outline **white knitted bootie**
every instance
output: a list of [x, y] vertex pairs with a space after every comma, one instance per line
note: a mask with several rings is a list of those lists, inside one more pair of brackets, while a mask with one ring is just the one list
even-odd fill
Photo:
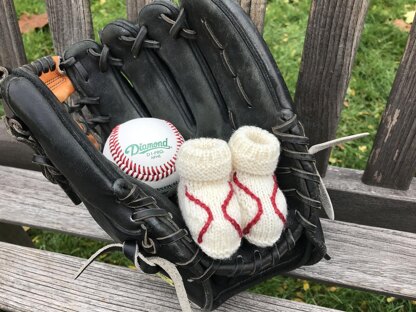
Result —
[[286, 222], [287, 210], [287, 205], [285, 197], [279, 187], [274, 173], [277, 166], [280, 150], [280, 144], [276, 137], [265, 130], [251, 126], [245, 126], [238, 129], [231, 137], [229, 143], [232, 155], [234, 172], [233, 179], [234, 189], [236, 193], [241, 210], [243, 233], [246, 239], [251, 243], [260, 247], [265, 247], [272, 246], [280, 237]]
[[242, 234], [240, 209], [230, 180], [232, 168], [231, 153], [226, 142], [218, 139], [201, 138], [186, 141], [179, 150], [176, 165], [180, 178], [178, 189], [178, 199], [183, 218], [194, 240], [207, 255], [215, 259], [226, 259], [235, 253], [240, 246]]

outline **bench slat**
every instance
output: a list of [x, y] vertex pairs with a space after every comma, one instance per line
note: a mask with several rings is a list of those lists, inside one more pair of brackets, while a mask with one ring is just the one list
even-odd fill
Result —
[[405, 51], [394, 82], [389, 98], [388, 104], [382, 118], [363, 179], [368, 184], [404, 190], [408, 189], [416, 173], [416, 129], [415, 125], [416, 113], [415, 107], [416, 97], [416, 77], [415, 73], [416, 67], [416, 16], [415, 16]]
[[24, 48], [23, 42], [18, 23], [16, 12], [13, 0], [5, 0], [0, 2], [0, 16], [2, 17], [0, 20], [0, 40], [1, 44], [0, 55], [0, 66], [15, 67], [25, 64], [27, 61], [25, 53]]
[[[303, 53], [295, 95], [295, 105], [300, 118], [304, 126], [306, 135], [309, 137], [311, 145], [321, 143], [335, 138], [341, 112], [352, 71], [352, 67], [359, 43], [370, 1], [366, 0], [357, 1], [353, 0], [313, 0], [311, 6]], [[318, 170], [322, 173], [326, 173], [331, 148], [316, 154], [316, 158]]]
[[145, 6], [148, 1], [144, 0], [126, 0], [126, 3], [127, 19], [130, 21], [135, 23], [137, 20], [139, 11], [141, 10], [143, 6]]
[[364, 171], [351, 169], [334, 167], [330, 167], [324, 180], [334, 206], [335, 212], [335, 218], [338, 220], [366, 225], [416, 233], [416, 179], [413, 180], [408, 191], [403, 191], [366, 185], [360, 180]]
[[[100, 263], [93, 263], [78, 280], [74, 281], [72, 277], [84, 260], [75, 257], [28, 248], [18, 246], [0, 242], [0, 309], [16, 311], [66, 311], [116, 311], [125, 312], [148, 311], [180, 311], [174, 288], [155, 276], [148, 275], [122, 267]], [[325, 311], [329, 312], [334, 310], [256, 294], [244, 293], [233, 297], [217, 311], [245, 311], [249, 306], [251, 311], [295, 311], [312, 312]]]
[[[327, 187], [335, 208], [335, 215], [337, 220], [404, 231], [412, 232], [416, 233], [416, 178], [414, 178], [408, 191], [395, 190], [371, 186], [362, 183], [361, 178], [363, 171], [351, 169], [335, 167], [330, 166], [324, 180]], [[1, 166], [2, 165], [13, 167], [35, 170], [39, 170], [39, 167], [31, 164], [31, 160], [33, 153], [26, 145], [17, 142], [6, 132], [4, 123], [0, 122], [0, 176], [5, 174], [9, 181], [13, 181], [13, 184], [19, 185], [24, 177], [20, 178], [20, 173], [15, 173], [13, 169], [7, 169]], [[50, 187], [44, 178], [40, 178], [42, 187], [39, 191]], [[33, 183], [33, 189], [37, 189], [37, 185]], [[366, 207], [364, 214], [362, 207]], [[11, 182], [3, 182], [9, 184]]]
[[90, 2], [87, 0], [46, 0], [46, 5], [48, 14], [49, 26], [51, 30], [53, 41], [54, 49], [57, 54], [62, 55], [66, 49], [74, 43], [83, 39], [89, 39], [94, 38], [94, 34], [90, 6]]
[[[409, 299], [416, 299], [416, 285], [414, 281], [416, 277], [416, 234], [335, 221], [331, 222], [322, 219], [326, 236], [328, 251], [333, 258], [330, 262], [323, 261], [317, 265], [300, 269], [289, 274], [301, 278], [306, 278], [353, 288], [362, 289]], [[0, 221], [26, 225], [88, 237], [95, 239], [110, 240], [93, 220], [83, 206], [74, 206], [59, 188], [46, 181], [39, 172], [4, 167], [0, 167]]]

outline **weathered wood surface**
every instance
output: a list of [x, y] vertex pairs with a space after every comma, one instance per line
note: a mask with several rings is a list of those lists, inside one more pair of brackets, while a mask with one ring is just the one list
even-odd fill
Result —
[[47, 9], [49, 21], [49, 24], [52, 34], [54, 49], [57, 54], [63, 54], [64, 50], [74, 43], [83, 39], [94, 38], [92, 20], [90, 8], [90, 4], [88, 0], [46, 0]]
[[18, 245], [28, 247], [33, 247], [33, 244], [29, 236], [21, 226], [10, 224], [4, 223], [0, 223], [0, 241]]
[[250, 17], [256, 26], [260, 33], [262, 33], [264, 28], [264, 22], [266, 10], [267, 2], [267, 0], [235, 0], [236, 2], [240, 4], [243, 9]]
[[[41, 311], [45, 312], [54, 311], [112, 311], [125, 312], [148, 311], [180, 311], [174, 288], [155, 276], [146, 275], [142, 273], [131, 269], [100, 263], [93, 263], [78, 280], [74, 281], [72, 277], [85, 260], [78, 258], [39, 250], [20, 247], [0, 242], [0, 308], [9, 311]], [[243, 293], [232, 298], [216, 311], [259, 311], [282, 311], [286, 312], [301, 311], [305, 312], [336, 311], [329, 309], [261, 295]]]
[[[31, 154], [30, 149], [24, 145], [17, 142], [6, 132], [4, 123], [0, 119], [0, 163], [3, 165], [17, 165], [22, 168], [33, 169], [37, 169], [31, 162]], [[0, 223], [0, 241], [2, 241], [17, 244], [24, 246], [33, 246], [31, 240], [21, 226], [2, 223]]]
[[[416, 299], [416, 260], [416, 234], [334, 221], [333, 223], [322, 219], [329, 253], [333, 259], [329, 262], [323, 261], [317, 265], [295, 271], [292, 275], [298, 276], [360, 289], [370, 289], [380, 293], [389, 294], [399, 297]], [[0, 176], [4, 177], [0, 182], [0, 221], [21, 224], [103, 240], [109, 240], [108, 236], [99, 228], [83, 206], [73, 206], [61, 190], [56, 186], [49, 183], [37, 172], [4, 167], [0, 167]]]
[[40, 172], [10, 168], [6, 167], [0, 167], [0, 222], [6, 222], [31, 226], [39, 228], [57, 230], [60, 228], [66, 233], [84, 236], [91, 238], [98, 239], [111, 240], [92, 219], [87, 210], [84, 206], [74, 206], [68, 199], [58, 186], [54, 185], [45, 179]]
[[[313, 0], [311, 7], [302, 60], [295, 96], [295, 102], [298, 113], [305, 127], [306, 134], [310, 139], [311, 145], [334, 139], [335, 137], [340, 115], [351, 74], [353, 64], [369, 4], [368, 0], [359, 1], [353, 0]], [[316, 154], [318, 170], [323, 174], [327, 171], [330, 149]]]
[[0, 165], [17, 167], [27, 169], [38, 170], [38, 167], [31, 163], [33, 152], [29, 147], [24, 144], [18, 142], [10, 135], [6, 131], [5, 123], [0, 120]]
[[416, 285], [414, 281], [416, 277], [416, 234], [341, 222], [324, 221], [323, 226], [329, 255], [333, 258], [329, 261], [323, 261], [311, 267], [303, 267], [287, 275], [294, 277], [318, 281], [357, 289], [370, 291], [390, 296], [390, 295], [412, 300], [416, 300]]
[[[410, 189], [406, 191], [393, 190], [366, 185], [361, 182], [362, 171], [358, 170], [333, 167], [330, 167], [324, 180], [334, 204], [335, 214], [337, 220], [416, 233], [416, 179], [414, 179]], [[14, 201], [23, 214], [29, 204], [33, 209], [37, 209], [36, 214], [42, 223], [47, 224], [48, 209], [54, 210], [57, 204], [63, 204], [55, 200], [60, 196], [65, 197], [58, 188], [52, 186], [41, 174], [0, 166], [0, 175], [2, 179], [0, 186], [4, 184], [4, 189], [0, 190], [0, 219], [3, 212], [3, 218], [13, 218], [13, 212], [2, 211], [5, 207], [1, 201], [22, 190], [19, 185], [25, 185], [25, 194], [20, 194]], [[3, 145], [0, 135], [0, 164], [17, 165], [22, 153], [12, 153], [9, 145]], [[32, 216], [24, 214], [22, 222], [31, 223]], [[47, 204], [39, 194], [43, 194], [49, 198], [56, 198]], [[26, 156], [29, 162], [32, 154], [28, 149]], [[67, 208], [66, 213], [72, 214], [71, 203]], [[26, 166], [26, 161], [20, 165]], [[84, 217], [89, 218], [87, 212]], [[3, 151], [8, 152], [3, 156]], [[5, 158], [8, 154], [11, 157]], [[23, 149], [24, 144], [20, 144]]]
[[416, 233], [416, 179], [413, 180], [408, 191], [403, 191], [366, 185], [362, 183], [361, 179], [363, 171], [351, 169], [330, 167], [324, 180], [331, 198], [334, 205], [335, 215], [336, 220], [338, 220], [366, 225], [411, 232]]
[[143, 7], [144, 6], [154, 1], [152, 0], [126, 0], [127, 19], [132, 22], [136, 22], [138, 15], [139, 12]]
[[408, 189], [412, 180], [416, 173], [416, 16], [415, 18], [405, 52], [394, 82], [387, 107], [383, 115], [363, 179], [364, 182], [373, 185], [404, 190]]
[[251, 1], [250, 10], [250, 16], [260, 33], [262, 33], [264, 29], [264, 24], [266, 9], [267, 4], [267, 0], [253, 0]]
[[24, 49], [23, 43], [18, 24], [17, 19], [16, 13], [14, 5], [13, 0], [2, 0], [0, 3], [0, 42], [1, 46], [0, 51], [0, 65], [3, 66], [13, 68], [22, 65], [26, 63], [26, 57]]

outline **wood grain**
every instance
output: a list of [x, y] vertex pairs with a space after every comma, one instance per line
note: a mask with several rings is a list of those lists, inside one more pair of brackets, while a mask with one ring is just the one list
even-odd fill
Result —
[[416, 285], [414, 281], [416, 277], [416, 234], [339, 222], [332, 222], [324, 221], [323, 226], [329, 255], [333, 258], [329, 261], [323, 261], [311, 267], [303, 267], [289, 274], [290, 276], [324, 282], [356, 289], [365, 290], [390, 296], [395, 296], [406, 299], [415, 300], [416, 296]]
[[13, 0], [2, 0], [0, 3], [0, 40], [1, 44], [0, 53], [0, 65], [6, 67], [12, 68], [17, 67], [26, 63], [27, 62], [22, 39], [19, 28], [15, 9], [14, 5]]
[[59, 187], [46, 180], [40, 172], [10, 168], [6, 167], [1, 167], [0, 192], [0, 222], [6, 222], [31, 226], [46, 229], [59, 230], [60, 227], [65, 233], [78, 235], [96, 239], [111, 240], [92, 219], [87, 210], [84, 206], [74, 206]]
[[60, 55], [63, 54], [64, 50], [74, 43], [83, 39], [88, 39], [94, 37], [91, 13], [90, 8], [89, 0], [46, 0], [49, 23], [52, 34], [54, 48], [56, 53]]
[[[335, 138], [337, 126], [351, 74], [353, 64], [369, 4], [369, 0], [313, 0], [311, 7], [302, 60], [295, 96], [295, 103], [300, 119], [305, 127], [306, 134], [310, 139], [311, 145], [324, 142]], [[330, 149], [316, 154], [318, 170], [324, 175], [327, 169]]]
[[240, 0], [239, 2], [244, 11], [249, 15], [250, 15], [251, 4], [252, 0]]
[[[328, 252], [332, 257], [332, 261], [323, 261], [316, 266], [306, 267], [296, 271], [292, 275], [360, 289], [369, 289], [378, 293], [389, 294], [399, 297], [416, 299], [416, 260], [416, 234], [335, 221], [322, 220], [328, 247]], [[57, 186], [46, 181], [39, 172], [4, 167], [0, 167], [0, 176], [4, 177], [0, 181], [0, 221], [27, 225], [102, 240], [110, 240], [94, 221], [83, 206], [74, 206]]]
[[[416, 233], [416, 179], [414, 179], [408, 191], [393, 190], [364, 184], [361, 180], [363, 171], [343, 168], [329, 167], [325, 182], [334, 205], [336, 220], [344, 221]], [[18, 185], [24, 182], [27, 186], [27, 192], [33, 194], [53, 191], [50, 197], [57, 196], [54, 188], [50, 188], [50, 183], [39, 174], [32, 174], [26, 171], [22, 171], [11, 168], [0, 167], [0, 175], [4, 177], [5, 184], [14, 192], [18, 192]], [[32, 152], [25, 145], [11, 141], [2, 141], [0, 132], [0, 165], [27, 167], [39, 170], [37, 166], [30, 164]], [[22, 209], [25, 209], [26, 204], [35, 204], [41, 207], [45, 204], [41, 201], [34, 203], [22, 203]], [[6, 188], [3, 192], [5, 198], [10, 196]], [[8, 185], [6, 178], [13, 181], [15, 185]], [[25, 180], [28, 175], [32, 182], [28, 184]], [[48, 211], [45, 211], [44, 217], [47, 218]], [[28, 215], [27, 223], [31, 220]], [[20, 153], [17, 147], [22, 148]], [[7, 134], [6, 139], [11, 140]], [[362, 212], [365, 206], [365, 213]]]
[[257, 28], [260, 33], [263, 33], [265, 16], [267, 3], [267, 0], [252, 0], [251, 3], [250, 12], [250, 16]]
[[146, 4], [146, 0], [126, 0], [127, 19], [132, 22], [135, 23], [137, 20], [139, 11], [140, 11], [142, 7]]
[[154, 1], [155, 0], [126, 0], [127, 18], [128, 20], [132, 22], [136, 22], [138, 17], [138, 14], [143, 7], [148, 4]]
[[383, 115], [366, 169], [363, 177], [363, 181], [368, 184], [403, 190], [407, 190], [410, 186], [412, 180], [416, 173], [416, 16], [415, 18], [405, 52], [396, 76], [386, 109]]
[[360, 180], [364, 171], [344, 168], [330, 167], [324, 180], [331, 198], [334, 205], [336, 221], [337, 220], [391, 229], [416, 233], [416, 179], [413, 180], [408, 191], [404, 191], [371, 186], [365, 184]]
[[[180, 311], [179, 305], [173, 287], [154, 276], [147, 275], [134, 270], [101, 263], [93, 263], [78, 280], [74, 281], [72, 277], [82, 264], [83, 259], [44, 251], [26, 248], [0, 242], [0, 308], [9, 311], [42, 311], [47, 312], [54, 311], [114, 311], [125, 312], [148, 311]], [[216, 311], [223, 311], [238, 312], [248, 310], [261, 312], [281, 311], [285, 312], [294, 311], [313, 312], [334, 310], [261, 295], [243, 293], [232, 298]]]
[[[30, 149], [23, 144], [17, 142], [6, 132], [4, 123], [0, 119], [0, 165], [17, 165], [22, 168], [33, 169], [37, 168], [30, 162], [32, 153]], [[27, 234], [21, 226], [3, 223], [0, 222], [0, 241], [8, 242], [24, 246], [34, 246]]]

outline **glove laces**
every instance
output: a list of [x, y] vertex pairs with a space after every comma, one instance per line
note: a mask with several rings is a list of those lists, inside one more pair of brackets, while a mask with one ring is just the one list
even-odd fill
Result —
[[[173, 281], [177, 296], [180, 306], [183, 312], [192, 312], [191, 306], [185, 288], [182, 277], [175, 265], [171, 262], [165, 259], [155, 256], [146, 258], [139, 250], [139, 247], [136, 241], [134, 257], [134, 264], [137, 269], [141, 269], [138, 260], [139, 258], [148, 265], [154, 267], [158, 266], [166, 272], [169, 276], [172, 281]], [[106, 246], [100, 249], [91, 256], [82, 266], [74, 276], [75, 281], [90, 265], [98, 257], [102, 254], [107, 252], [116, 251], [124, 251], [124, 244], [115, 243]]]
[[[343, 143], [364, 137], [369, 135], [369, 133], [362, 133], [317, 144], [309, 148], [307, 152], [302, 152], [292, 149], [282, 148], [282, 154], [289, 158], [302, 161], [313, 162], [314, 172], [292, 167], [279, 167], [278, 172], [281, 176], [290, 174], [299, 178], [319, 184], [319, 189], [320, 201], [316, 198], [311, 198], [308, 194], [304, 194], [300, 191], [296, 189], [289, 189], [283, 190], [286, 195], [291, 196], [296, 196], [300, 201], [313, 208], [319, 209], [323, 207], [329, 219], [334, 220], [334, 211], [332, 203], [327, 190], [319, 173], [315, 167], [313, 155], [318, 152], [334, 146], [338, 144]], [[308, 146], [309, 140], [304, 134], [304, 130], [302, 124], [298, 122], [296, 113], [291, 116], [285, 122], [277, 126], [272, 128], [272, 132], [276, 135], [281, 142], [299, 145]], [[301, 135], [289, 133], [289, 131], [297, 125], [300, 129]], [[301, 217], [298, 221], [305, 225], [307, 225]]]

